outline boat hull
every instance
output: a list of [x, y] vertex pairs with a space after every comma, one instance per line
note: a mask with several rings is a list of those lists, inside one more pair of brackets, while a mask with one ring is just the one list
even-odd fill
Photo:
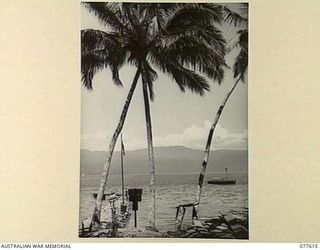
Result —
[[236, 184], [236, 180], [210, 180], [212, 181], [208, 181], [208, 184], [225, 185], [234, 185]]

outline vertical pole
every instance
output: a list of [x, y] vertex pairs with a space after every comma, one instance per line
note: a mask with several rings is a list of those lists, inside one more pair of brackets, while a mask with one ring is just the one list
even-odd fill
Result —
[[181, 220], [181, 211], [180, 213], [181, 209], [181, 206], [176, 207], [177, 210], [176, 211], [176, 217], [175, 219], [176, 229], [180, 230], [182, 221]]
[[125, 203], [124, 200], [124, 177], [123, 162], [123, 145], [122, 136], [122, 132], [121, 134], [121, 168], [122, 184], [122, 205], [126, 204]]
[[138, 211], [134, 210], [134, 224], [136, 228], [137, 226], [137, 213], [136, 212]]
[[115, 220], [114, 201], [111, 201], [110, 199], [111, 214], [112, 230], [112, 235], [114, 235], [115, 231]]
[[176, 222], [176, 226], [177, 230], [181, 230], [183, 221], [185, 215], [186, 209], [184, 206], [179, 206], [177, 207]]
[[225, 168], [226, 176], [228, 179], [228, 175], [227, 168]]

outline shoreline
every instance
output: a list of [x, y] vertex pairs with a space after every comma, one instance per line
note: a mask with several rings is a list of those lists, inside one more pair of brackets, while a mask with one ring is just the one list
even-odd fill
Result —
[[112, 229], [111, 223], [102, 223], [100, 229], [92, 232], [79, 233], [79, 238], [187, 238], [220, 239], [242, 239], [244, 240], [249, 239], [249, 226], [248, 209], [244, 207], [242, 211], [231, 210], [225, 214], [221, 214], [217, 217], [202, 220], [198, 220], [192, 225], [184, 225], [179, 231], [178, 229], [171, 231], [157, 231], [144, 228], [129, 228], [123, 224], [115, 230]]

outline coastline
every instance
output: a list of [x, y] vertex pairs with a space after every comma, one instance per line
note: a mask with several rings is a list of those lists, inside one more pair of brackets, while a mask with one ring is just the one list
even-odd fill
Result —
[[139, 227], [137, 228], [128, 228], [126, 224], [119, 225], [114, 231], [112, 223], [102, 223], [97, 231], [80, 233], [78, 237], [83, 238], [153, 238], [192, 238], [215, 239], [249, 239], [249, 223], [248, 208], [244, 208], [240, 211], [236, 211], [232, 210], [225, 214], [221, 214], [217, 217], [197, 220], [193, 225], [184, 225], [182, 229], [171, 231], [157, 231], [146, 228]]

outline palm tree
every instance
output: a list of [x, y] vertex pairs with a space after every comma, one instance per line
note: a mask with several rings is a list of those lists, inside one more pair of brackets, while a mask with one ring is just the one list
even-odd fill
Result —
[[194, 205], [193, 214], [193, 219], [198, 219], [198, 212], [202, 190], [203, 187], [204, 177], [209, 157], [210, 148], [215, 128], [218, 122], [224, 108], [229, 98], [240, 81], [244, 82], [247, 71], [248, 59], [248, 5], [249, 4], [245, 3], [240, 6], [239, 10], [241, 14], [235, 12], [224, 6], [224, 18], [226, 22], [237, 27], [241, 27], [236, 36], [227, 43], [230, 43], [227, 49], [228, 52], [235, 48], [239, 48], [239, 53], [235, 59], [235, 64], [234, 62], [233, 69], [234, 77], [236, 80], [233, 86], [224, 99], [217, 112], [209, 132], [205, 149], [205, 154], [204, 159], [202, 163], [201, 170], [199, 175], [198, 184], [196, 195], [196, 200]]
[[222, 83], [225, 63], [225, 41], [220, 31], [214, 25], [223, 21], [223, 7], [213, 4], [187, 4], [147, 3], [142, 4], [134, 3], [114, 3], [88, 2], [84, 5], [95, 15], [102, 24], [106, 25], [108, 32], [97, 30], [83, 30], [81, 34], [82, 40], [81, 61], [82, 82], [86, 88], [92, 89], [92, 78], [97, 71], [110, 67], [113, 81], [117, 85], [122, 85], [118, 70], [125, 62], [137, 68], [125, 105], [122, 111], [118, 125], [113, 135], [105, 162], [99, 190], [91, 221], [91, 226], [100, 221], [102, 198], [106, 185], [112, 156], [116, 141], [123, 127], [130, 102], [139, 78], [141, 75], [145, 111], [147, 135], [150, 181], [150, 191], [152, 199], [150, 207], [150, 227], [155, 229], [155, 169], [152, 134], [152, 127], [149, 101], [154, 99], [153, 85], [158, 76], [153, 67], [157, 67], [162, 72], [171, 76], [183, 93], [187, 88], [195, 93], [202, 95], [211, 88], [206, 77]]

